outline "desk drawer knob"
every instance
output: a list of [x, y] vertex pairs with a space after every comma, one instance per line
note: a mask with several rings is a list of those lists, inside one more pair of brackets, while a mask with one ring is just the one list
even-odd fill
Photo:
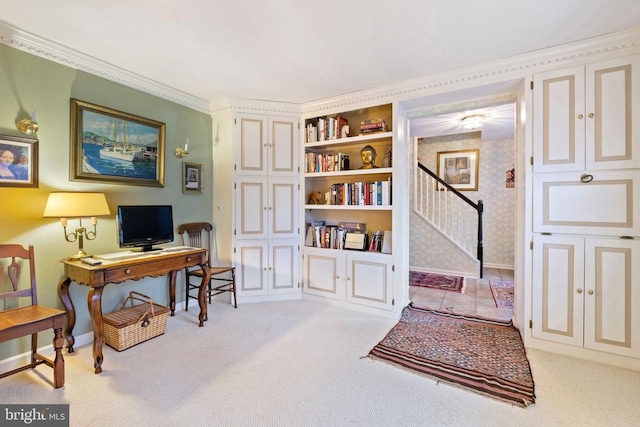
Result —
[[191, 258], [189, 257], [187, 257], [186, 260], [187, 262], [191, 262]]
[[131, 274], [131, 270], [129, 269], [125, 269], [125, 273], [127, 274]]

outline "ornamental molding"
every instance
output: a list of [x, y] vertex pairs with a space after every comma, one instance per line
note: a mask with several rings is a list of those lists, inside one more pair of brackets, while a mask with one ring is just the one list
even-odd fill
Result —
[[155, 96], [206, 114], [210, 114], [210, 102], [199, 98], [106, 62], [24, 31], [0, 21], [0, 43], [68, 67], [82, 71]]

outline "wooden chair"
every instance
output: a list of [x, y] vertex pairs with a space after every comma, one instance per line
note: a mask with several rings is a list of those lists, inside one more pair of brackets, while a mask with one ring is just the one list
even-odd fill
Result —
[[[0, 244], [0, 301], [5, 304], [0, 309], [0, 334], [0, 343], [24, 336], [31, 335], [31, 363], [0, 374], [0, 379], [44, 363], [53, 369], [54, 377], [54, 388], [61, 388], [64, 384], [64, 361], [62, 353], [64, 342], [62, 331], [64, 320], [66, 315], [65, 311], [44, 306], [38, 305], [33, 246], [29, 246], [28, 250], [21, 245], [13, 244]], [[53, 347], [55, 351], [55, 357], [53, 361], [38, 353], [37, 333], [49, 329], [54, 329]], [[26, 267], [28, 262], [30, 277], [21, 279], [20, 275], [22, 267]], [[19, 298], [30, 298], [30, 306], [18, 306]]]
[[[234, 308], [237, 308], [236, 290], [235, 281], [235, 267], [227, 266], [217, 266], [218, 260], [215, 225], [205, 222], [193, 222], [179, 225], [177, 229], [181, 244], [193, 247], [205, 248], [208, 249], [207, 262], [210, 268], [211, 276], [207, 289], [208, 302], [211, 303], [212, 296], [227, 292], [233, 293], [233, 298]], [[185, 310], [188, 311], [188, 304], [189, 298], [197, 299], [196, 295], [191, 294], [191, 291], [200, 287], [202, 279], [202, 270], [198, 267], [185, 268]], [[191, 281], [195, 278], [195, 284]]]

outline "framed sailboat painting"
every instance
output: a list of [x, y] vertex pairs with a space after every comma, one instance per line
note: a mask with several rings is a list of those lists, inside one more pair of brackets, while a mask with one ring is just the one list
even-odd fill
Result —
[[154, 120], [96, 105], [75, 99], [71, 99], [71, 181], [95, 181], [117, 184], [164, 187], [165, 124]]

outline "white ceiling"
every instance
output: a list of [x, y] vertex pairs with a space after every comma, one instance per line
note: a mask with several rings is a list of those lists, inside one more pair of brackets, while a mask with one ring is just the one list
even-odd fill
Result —
[[323, 0], [111, 0], [107, 2], [92, 0], [30, 0], [25, 2], [0, 0], [0, 20], [18, 28], [207, 101], [226, 97], [303, 103], [470, 66], [608, 33], [640, 27], [640, 0]]

